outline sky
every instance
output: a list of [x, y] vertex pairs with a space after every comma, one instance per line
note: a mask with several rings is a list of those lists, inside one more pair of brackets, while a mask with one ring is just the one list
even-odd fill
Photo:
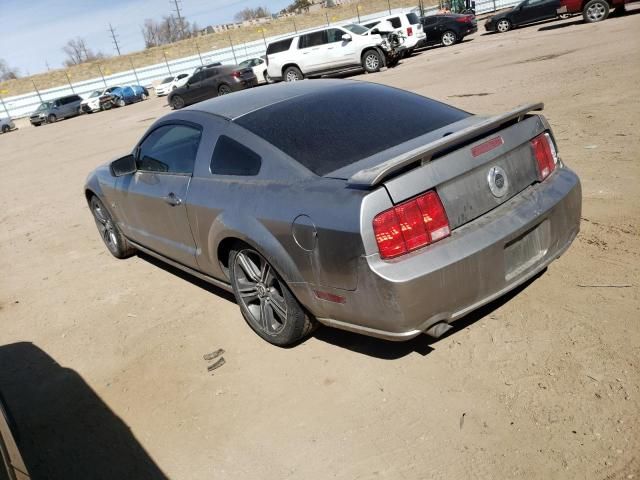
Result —
[[[94, 51], [100, 51], [108, 55], [116, 55], [109, 29], [110, 22], [116, 32], [121, 52], [125, 53], [142, 50], [144, 45], [140, 27], [147, 18], [159, 19], [175, 10], [174, 0], [0, 0], [0, 29], [3, 39], [0, 43], [0, 55], [11, 67], [18, 68], [22, 76], [47, 71], [47, 62], [52, 69], [61, 67], [65, 58], [62, 48], [67, 41], [78, 36], [84, 38], [88, 47]], [[293, 0], [179, 0], [182, 15], [191, 22], [196, 22], [200, 28], [210, 25], [232, 22], [235, 14], [246, 7], [266, 6], [274, 14], [289, 4]]]

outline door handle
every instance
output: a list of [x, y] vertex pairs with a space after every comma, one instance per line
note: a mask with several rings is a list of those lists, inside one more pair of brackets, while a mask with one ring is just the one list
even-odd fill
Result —
[[164, 198], [165, 202], [172, 206], [177, 206], [182, 204], [182, 199], [175, 195], [176, 194], [172, 192], [165, 196]]

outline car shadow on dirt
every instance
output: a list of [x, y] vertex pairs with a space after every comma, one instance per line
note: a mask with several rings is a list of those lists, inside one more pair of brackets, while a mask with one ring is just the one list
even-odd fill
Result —
[[427, 335], [421, 335], [405, 342], [392, 342], [332, 328], [323, 327], [317, 330], [314, 336], [318, 340], [365, 355], [386, 360], [394, 360], [402, 358], [412, 353], [416, 353], [420, 355], [425, 356], [438, 348], [438, 344], [444, 340], [489, 315], [515, 297], [546, 272], [546, 269], [501, 297], [452, 323], [453, 328], [440, 338], [434, 338]]
[[21, 342], [0, 346], [0, 389], [11, 418], [12, 427], [22, 456], [32, 479], [167, 479], [165, 475], [150, 457], [128, 427], [100, 398], [76, 371], [61, 366], [45, 352], [32, 343]]

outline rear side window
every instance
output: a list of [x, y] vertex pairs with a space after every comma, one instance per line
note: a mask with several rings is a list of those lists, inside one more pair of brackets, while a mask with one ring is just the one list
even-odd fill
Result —
[[394, 28], [401, 28], [401, 21], [399, 17], [395, 17], [388, 19], [388, 20]]
[[265, 139], [317, 175], [324, 175], [399, 144], [467, 117], [467, 113], [434, 100], [401, 90], [371, 83], [351, 82], [342, 86], [325, 89], [277, 103], [237, 118], [234, 122]]
[[321, 30], [323, 31], [313, 32], [305, 35], [301, 35], [298, 44], [298, 48], [302, 49], [322, 45], [327, 43], [327, 30]]
[[229, 137], [222, 135], [217, 142], [212, 157], [210, 168], [211, 174], [245, 176], [254, 176], [259, 173], [261, 165], [261, 157], [257, 154], [245, 146]]
[[413, 25], [420, 24], [420, 20], [417, 14], [412, 12], [407, 14], [406, 13], [407, 20], [408, 18], [409, 23]]
[[285, 51], [289, 49], [293, 38], [287, 38], [289, 39], [282, 40], [269, 44], [266, 53], [266, 55], [279, 53]]
[[179, 124], [175, 125], [162, 125], [149, 134], [139, 146], [137, 158], [138, 170], [151, 172], [184, 174], [192, 174], [200, 140], [201, 133], [199, 129], [185, 125]]

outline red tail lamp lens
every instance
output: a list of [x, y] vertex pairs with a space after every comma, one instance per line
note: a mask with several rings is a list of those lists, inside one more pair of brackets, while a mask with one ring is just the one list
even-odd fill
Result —
[[555, 169], [557, 162], [557, 154], [552, 139], [548, 133], [542, 133], [530, 141], [534, 156], [536, 160], [539, 174], [540, 181], [546, 179]]
[[400, 204], [393, 208], [379, 214], [373, 219], [373, 227], [381, 258], [393, 258], [427, 245], [450, 235], [450, 229], [445, 211], [439, 197], [435, 191], [428, 191], [420, 196]]

